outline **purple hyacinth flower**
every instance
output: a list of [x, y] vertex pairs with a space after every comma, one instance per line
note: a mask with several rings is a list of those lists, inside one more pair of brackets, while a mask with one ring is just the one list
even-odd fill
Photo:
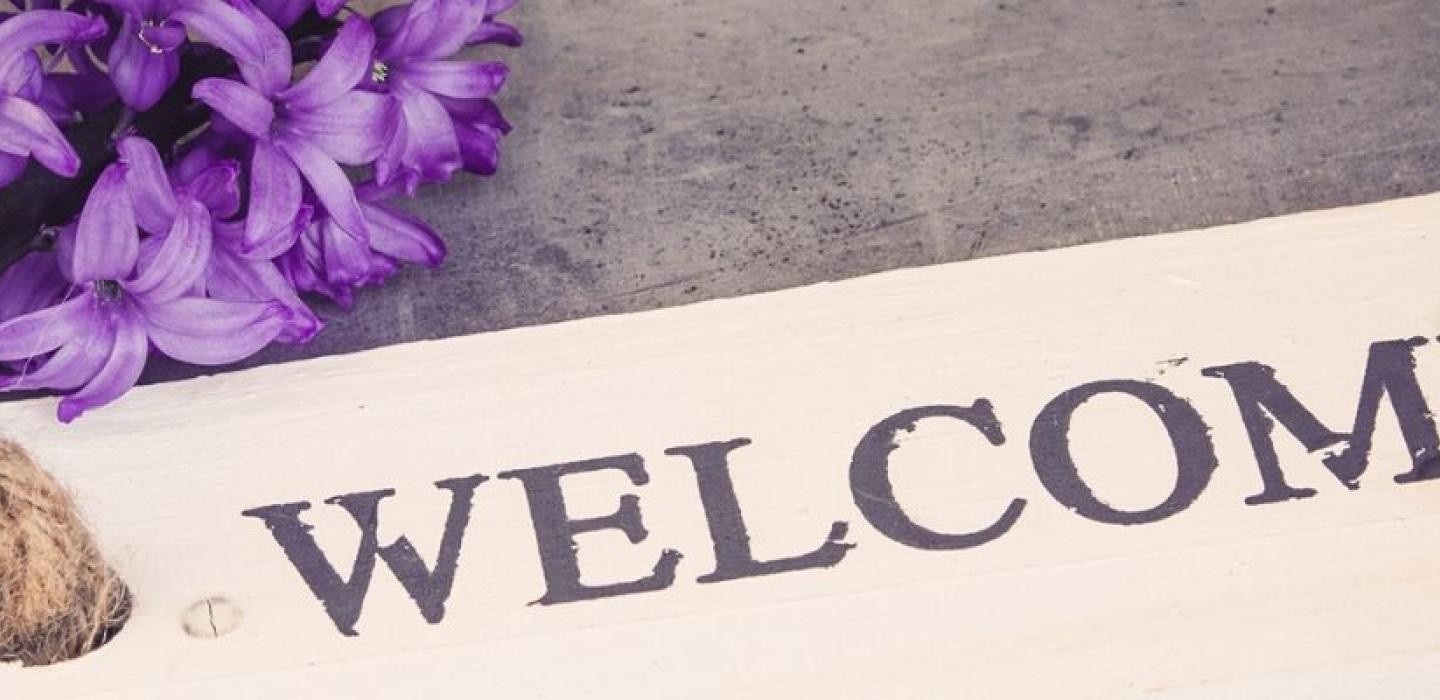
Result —
[[60, 273], [70, 285], [60, 303], [0, 323], [0, 361], [27, 363], [22, 373], [0, 378], [0, 390], [49, 389], [70, 393], [60, 402], [58, 417], [68, 423], [89, 410], [119, 398], [136, 384], [152, 346], [170, 357], [193, 364], [216, 365], [238, 361], [269, 344], [281, 330], [288, 312], [281, 304], [224, 302], [188, 294], [207, 265], [210, 245], [210, 217], [203, 203], [188, 197], [178, 200], [174, 223], [163, 235], [142, 236], [137, 204], [129, 186], [130, 166], [121, 161], [108, 167], [95, 185], [77, 223], [60, 235], [57, 260]]
[[173, 227], [181, 202], [189, 198], [204, 205], [213, 222], [213, 243], [204, 273], [198, 277], [193, 290], [196, 294], [223, 301], [250, 302], [279, 302], [290, 312], [276, 340], [288, 343], [309, 342], [321, 329], [320, 321], [287, 284], [274, 263], [267, 259], [252, 259], [242, 254], [243, 223], [227, 223], [241, 208], [241, 195], [238, 183], [239, 164], [231, 160], [211, 157], [202, 162], [197, 156], [187, 159], [184, 168], [174, 168], [168, 178], [158, 152], [152, 144], [142, 139], [127, 139], [120, 144], [121, 159], [129, 168], [128, 181], [140, 229], [159, 233]]
[[303, 180], [346, 234], [362, 242], [368, 240], [368, 231], [353, 187], [340, 165], [368, 165], [378, 157], [396, 129], [396, 107], [394, 101], [383, 95], [354, 89], [369, 73], [375, 36], [367, 20], [353, 15], [343, 24], [331, 46], [308, 74], [290, 87], [291, 56], [288, 44], [277, 28], [262, 17], [258, 20], [269, 24], [266, 41], [269, 63], [265, 70], [246, 75], [244, 83], [226, 79], [205, 79], [195, 86], [194, 95], [214, 109], [220, 117], [254, 141], [250, 162], [250, 201], [244, 237], [245, 252], [252, 255], [279, 254], [295, 243], [295, 224], [304, 196]]
[[79, 170], [80, 158], [46, 110], [38, 104], [42, 99], [44, 71], [34, 48], [44, 45], [58, 44], [67, 45], [90, 42], [104, 36], [107, 26], [102, 19], [56, 10], [30, 10], [0, 22], [0, 187], [10, 184], [21, 175], [31, 157], [56, 174], [72, 178]]
[[446, 180], [461, 167], [484, 175], [493, 172], [499, 136], [509, 129], [489, 98], [500, 91], [509, 73], [504, 63], [448, 60], [466, 45], [478, 41], [519, 42], [519, 35], [512, 28], [490, 21], [496, 11], [507, 9], [510, 5], [476, 0], [417, 0], [412, 4], [390, 9], [377, 16], [378, 47], [369, 87], [392, 94], [401, 105], [400, 122], [396, 136], [376, 164], [376, 179], [385, 186], [399, 181], [409, 193], [422, 183]]
[[343, 233], [331, 217], [322, 215], [305, 227], [296, 245], [276, 262], [292, 285], [299, 290], [323, 295], [346, 309], [353, 304], [353, 288], [378, 285], [397, 271], [399, 263], [410, 263], [432, 268], [441, 265], [447, 254], [446, 246], [435, 230], [416, 217], [385, 203], [399, 194], [397, 186], [381, 187], [372, 182], [357, 186], [357, 195], [370, 232], [369, 243], [361, 243]]
[[108, 58], [109, 71], [119, 95], [126, 105], [137, 111], [149, 110], [175, 82], [179, 74], [180, 49], [187, 41], [187, 30], [192, 30], [233, 56], [243, 65], [257, 63], [263, 60], [256, 26], [242, 12], [220, 0], [98, 0], [122, 13], [122, 25], [109, 49]]

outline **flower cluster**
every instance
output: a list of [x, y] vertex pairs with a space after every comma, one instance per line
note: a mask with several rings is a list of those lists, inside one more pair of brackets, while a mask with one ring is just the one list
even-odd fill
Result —
[[[497, 18], [514, 0], [416, 0], [363, 17], [334, 0], [13, 0], [18, 11], [0, 14], [0, 190], [43, 169], [70, 182], [84, 180], [74, 215], [36, 231], [36, 248], [0, 274], [0, 391], [41, 390], [60, 392], [59, 419], [66, 422], [118, 398], [135, 385], [153, 351], [186, 363], [214, 366], [239, 361], [273, 342], [306, 343], [322, 328], [306, 299], [319, 295], [349, 308], [356, 288], [384, 281], [403, 262], [435, 267], [447, 252], [435, 230], [393, 205], [395, 199], [464, 171], [486, 176], [496, 171], [501, 137], [511, 129], [492, 100], [507, 78], [506, 65], [460, 57], [469, 46], [490, 43], [519, 46], [521, 36]], [[163, 108], [204, 115], [193, 130], [157, 138], [136, 125]], [[99, 119], [115, 123], [97, 153], [72, 145], [73, 131]]]

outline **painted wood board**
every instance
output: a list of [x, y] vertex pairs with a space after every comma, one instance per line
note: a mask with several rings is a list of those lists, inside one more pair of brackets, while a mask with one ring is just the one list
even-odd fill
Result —
[[[46, 669], [0, 669], [0, 693], [13, 698], [768, 697], [1233, 697], [1424, 697], [1440, 685], [1439, 483], [1429, 401], [1440, 400], [1440, 313], [1440, 195], [1184, 233], [912, 270], [694, 306], [402, 346], [151, 387], [70, 427], [55, 424], [49, 399], [0, 405], [0, 426], [76, 490], [108, 553], [138, 597], [134, 619], [114, 642], [84, 659]], [[346, 587], [369, 502], [379, 514], [371, 545], [385, 546], [368, 585]]]

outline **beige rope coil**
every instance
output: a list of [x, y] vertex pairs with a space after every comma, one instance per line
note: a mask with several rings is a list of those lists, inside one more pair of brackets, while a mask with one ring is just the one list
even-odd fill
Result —
[[103, 560], [91, 534], [79, 516], [70, 495], [19, 447], [0, 439], [0, 662], [19, 662], [27, 666], [44, 665], [76, 658], [105, 643], [116, 633], [129, 615], [129, 595], [123, 583]]

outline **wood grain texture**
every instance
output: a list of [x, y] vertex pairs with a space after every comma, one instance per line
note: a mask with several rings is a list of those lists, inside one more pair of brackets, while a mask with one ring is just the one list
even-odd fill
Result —
[[[522, 0], [507, 17], [525, 31], [529, 43], [520, 51], [485, 50], [515, 67], [500, 103], [515, 123], [500, 176], [426, 191], [414, 205], [445, 234], [453, 256], [441, 271], [409, 270], [383, 289], [367, 290], [352, 314], [324, 308], [330, 329], [312, 346], [271, 348], [255, 364], [769, 291], [900, 268], [1215, 225], [1440, 191], [1440, 16], [1431, 0], [1190, 0], [891, 0], [865, 3], [848, 0]], [[163, 367], [152, 378], [205, 371]]]
[[[1202, 377], [1199, 368], [1248, 360], [1266, 362], [1323, 421], [1344, 430], [1353, 418], [1367, 348], [1373, 341], [1435, 335], [1440, 319], [1434, 272], [1440, 261], [1440, 195], [1183, 233], [932, 267], [673, 309], [400, 346], [152, 387], [69, 428], [54, 424], [50, 399], [0, 405], [0, 425], [75, 488], [107, 551], [136, 593], [136, 617], [116, 641], [84, 660], [42, 670], [0, 669], [0, 693], [17, 698], [860, 697], [1425, 697], [1440, 685], [1440, 564], [1433, 534], [1440, 525], [1440, 482], [1393, 483], [1410, 462], [1393, 416], [1382, 406], [1369, 473], [1349, 492], [1281, 430], [1275, 440], [1289, 480], [1320, 492], [1312, 499], [1248, 507], [1242, 500], [1260, 489], [1254, 458], [1225, 381]], [[567, 481], [567, 503], [576, 518], [612, 513], [621, 493], [636, 493], [650, 537], [634, 545], [614, 531], [580, 536], [580, 563], [587, 583], [621, 581], [647, 574], [664, 547], [684, 552], [675, 586], [663, 591], [553, 606], [528, 605], [545, 591], [525, 497], [518, 483], [497, 479], [481, 484], [444, 622], [426, 624], [388, 570], [378, 569], [355, 638], [341, 637], [249, 507], [304, 500], [317, 504], [304, 515], [331, 559], [345, 563], [357, 540], [354, 526], [325, 497], [395, 487], [382, 509], [381, 541], [405, 534], [433, 562], [448, 499], [433, 481], [633, 452], [644, 456], [651, 483], [636, 487], [615, 473]], [[1151, 380], [1190, 400], [1209, 424], [1220, 466], [1198, 502], [1170, 519], [1131, 528], [1094, 523], [1055, 503], [1037, 482], [1025, 441], [1037, 412], [1058, 393], [1087, 381], [1122, 378]], [[964, 531], [988, 524], [1016, 496], [1028, 503], [1013, 531], [984, 546], [952, 552], [917, 551], [884, 538], [858, 515], [846, 478], [852, 450], [870, 425], [908, 406], [968, 403], [991, 399], [1008, 441], [990, 447], [972, 430], [924, 422], [895, 452], [896, 498], [931, 528]], [[666, 448], [741, 437], [754, 441], [732, 455], [732, 469], [757, 557], [778, 557], [818, 546], [833, 520], [849, 521], [852, 550], [836, 567], [700, 585], [714, 561], [690, 466]], [[1174, 457], [1153, 416], [1123, 401], [1097, 401], [1075, 419], [1074, 453], [1092, 487], [1120, 508], [1152, 505], [1174, 482]], [[185, 635], [197, 600], [232, 600], [240, 626], [217, 640]], [[1440, 347], [1415, 351], [1424, 388], [1440, 387]]]

